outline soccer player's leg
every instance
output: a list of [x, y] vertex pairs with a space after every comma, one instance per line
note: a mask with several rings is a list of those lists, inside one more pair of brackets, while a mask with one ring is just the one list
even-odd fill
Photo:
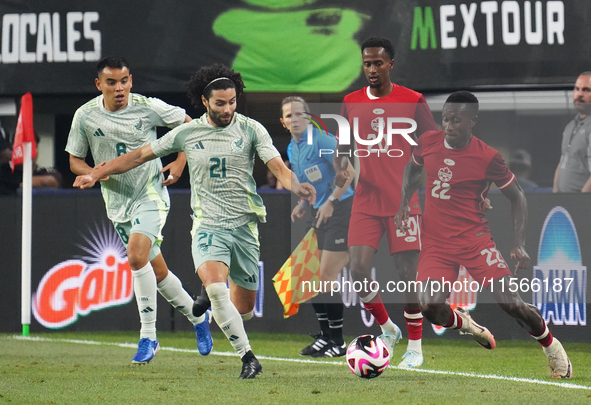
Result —
[[451, 287], [458, 277], [459, 265], [457, 257], [460, 252], [452, 252], [431, 246], [423, 246], [420, 254], [417, 278], [423, 285], [419, 297], [421, 311], [425, 318], [432, 323], [450, 329], [458, 329], [460, 334], [470, 336], [479, 344], [488, 349], [493, 349], [496, 345], [494, 337], [488, 329], [474, 322], [468, 312], [460, 308], [452, 309], [446, 300], [451, 292]]
[[416, 285], [417, 270], [420, 246], [420, 215], [414, 215], [409, 218], [409, 224], [410, 228], [406, 231], [401, 231], [396, 228], [393, 218], [389, 218], [386, 227], [390, 251], [397, 271], [401, 280], [407, 282], [407, 287], [404, 293], [405, 297], [404, 316], [409, 339], [406, 352], [403, 355], [398, 367], [418, 367], [422, 365], [424, 361], [422, 351], [422, 335], [423, 317], [420, 310]]
[[[340, 290], [336, 289], [321, 294], [315, 298], [322, 301], [326, 308], [327, 320], [329, 331], [329, 338], [327, 342], [326, 349], [310, 355], [313, 357], [340, 357], [345, 355], [347, 347], [343, 337], [343, 319], [344, 307]], [[321, 250], [320, 261], [320, 280], [323, 285], [331, 285], [330, 282], [335, 281], [338, 275], [343, 268], [349, 261], [349, 256], [347, 250], [337, 251], [326, 250], [327, 249], [337, 249], [333, 244], [329, 245], [324, 244], [325, 250]], [[329, 236], [334, 243], [334, 236]]]
[[383, 333], [388, 334], [387, 340], [391, 342], [391, 346], [399, 341], [401, 334], [400, 330], [397, 325], [392, 322], [385, 308], [378, 291], [372, 291], [369, 287], [372, 281], [371, 276], [371, 261], [378, 248], [379, 243], [385, 230], [383, 225], [382, 218], [364, 214], [357, 212], [353, 212], [351, 217], [349, 229], [348, 240], [350, 260], [351, 274], [354, 281], [358, 281], [368, 286], [367, 290], [358, 291], [357, 294], [364, 306], [375, 318]]
[[131, 221], [124, 224], [117, 224], [116, 228], [123, 240], [123, 235], [129, 232], [130, 236], [127, 240], [127, 248], [128, 262], [132, 271], [132, 275], [134, 279], [133, 285], [141, 323], [140, 336], [140, 340], [136, 354], [132, 359], [132, 363], [139, 364], [146, 364], [153, 358], [159, 348], [159, 344], [156, 336], [157, 290], [157, 281], [151, 264], [149, 261], [149, 255], [153, 240], [146, 235], [139, 233], [131, 233]]
[[209, 329], [209, 324], [206, 316], [195, 317], [192, 313], [193, 299], [183, 287], [181, 282], [175, 274], [169, 270], [160, 250], [160, 246], [162, 242], [162, 232], [168, 212], [168, 207], [159, 207], [157, 202], [143, 203], [137, 208], [132, 221], [132, 234], [139, 233], [146, 235], [152, 240], [149, 259], [156, 276], [158, 292], [175, 308], [191, 322], [196, 333], [197, 345], [200, 354], [207, 355], [212, 351], [213, 341]]
[[[258, 284], [259, 269], [258, 265], [259, 257], [258, 232], [255, 223], [250, 223], [231, 231], [202, 228], [195, 232], [193, 242], [193, 256], [198, 273], [205, 286], [210, 299], [213, 316], [216, 322], [240, 356], [243, 364], [239, 378], [244, 379], [254, 378], [262, 372], [262, 367], [253, 353], [244, 326], [244, 319], [249, 319], [252, 315], [255, 303]], [[225, 280], [230, 278], [230, 289], [226, 288]]]
[[494, 242], [490, 241], [489, 245], [484, 247], [482, 251], [488, 251], [496, 253], [488, 259], [488, 267], [485, 272], [487, 281], [493, 280], [492, 287], [493, 295], [501, 308], [509, 315], [515, 319], [520, 326], [527, 330], [530, 335], [539, 342], [542, 347], [544, 353], [548, 359], [548, 363], [554, 378], [572, 378], [572, 365], [564, 349], [558, 339], [554, 338], [546, 323], [538, 309], [533, 305], [524, 302], [520, 296], [518, 291], [512, 291], [508, 288], [510, 280], [510, 272], [507, 265], [500, 254], [496, 249]]

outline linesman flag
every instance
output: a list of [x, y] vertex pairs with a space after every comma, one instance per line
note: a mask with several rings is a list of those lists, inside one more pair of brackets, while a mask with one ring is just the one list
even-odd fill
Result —
[[21, 104], [13, 147], [12, 160], [10, 163], [13, 173], [16, 165], [23, 163], [24, 155], [23, 142], [31, 142], [32, 146], [32, 153], [31, 157], [34, 158], [37, 156], [37, 150], [35, 142], [33, 123], [33, 106], [31, 93], [27, 93], [21, 97]]
[[289, 257], [281, 268], [273, 278], [274, 286], [280, 300], [284, 307], [284, 319], [297, 314], [300, 304], [318, 295], [319, 287], [319, 259], [317, 239], [314, 228], [311, 228]]

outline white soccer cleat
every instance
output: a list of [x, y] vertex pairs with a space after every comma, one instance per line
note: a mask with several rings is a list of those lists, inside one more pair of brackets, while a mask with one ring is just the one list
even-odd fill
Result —
[[550, 369], [552, 370], [552, 377], [565, 379], [566, 378], [572, 378], [572, 365], [563, 347], [559, 341], [554, 337], [551, 345], [547, 347], [543, 347], [543, 350], [548, 359]]
[[402, 333], [399, 327], [395, 324], [393, 324], [395, 328], [393, 333], [391, 332], [385, 332], [380, 335], [379, 336], [390, 349], [391, 353], [390, 354], [392, 355], [395, 344], [399, 342], [402, 337]]
[[407, 350], [403, 356], [402, 355], [403, 360], [398, 364], [398, 368], [411, 368], [420, 367], [424, 362], [423, 354], [413, 350]]
[[496, 347], [496, 343], [494, 337], [488, 329], [476, 323], [471, 317], [468, 312], [460, 308], [453, 309], [462, 320], [462, 326], [459, 330], [460, 335], [470, 336], [479, 344], [483, 347], [490, 350], [494, 349]]

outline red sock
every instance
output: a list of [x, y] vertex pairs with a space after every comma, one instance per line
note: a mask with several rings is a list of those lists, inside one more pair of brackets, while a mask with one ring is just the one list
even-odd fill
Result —
[[422, 337], [422, 333], [423, 317], [419, 309], [409, 309], [405, 307], [404, 310], [404, 316], [407, 328], [409, 340], [420, 340]]
[[451, 310], [451, 313], [450, 318], [447, 324], [443, 326], [450, 329], [460, 329], [462, 326], [462, 318], [453, 310]]
[[384, 324], [389, 320], [389, 316], [385, 309], [384, 305], [379, 294], [379, 292], [371, 301], [367, 303], [363, 303], [364, 307], [373, 315], [379, 326]]
[[544, 320], [543, 321], [543, 326], [540, 333], [530, 333], [543, 347], [547, 347], [551, 345], [553, 341], [553, 336], [551, 332], [549, 330]]

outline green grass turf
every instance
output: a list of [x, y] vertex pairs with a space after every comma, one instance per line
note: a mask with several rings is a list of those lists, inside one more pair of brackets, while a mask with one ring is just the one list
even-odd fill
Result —
[[[528, 341], [498, 341], [495, 351], [484, 350], [471, 340], [455, 340], [435, 339], [423, 341], [425, 364], [421, 369], [503, 376], [588, 386], [587, 390], [529, 382], [489, 379], [449, 374], [435, 374], [389, 368], [382, 376], [372, 380], [363, 380], [350, 373], [342, 357], [335, 366], [333, 358], [318, 363], [302, 363], [262, 358], [263, 374], [254, 380], [238, 380], [241, 364], [237, 357], [214, 354], [202, 358], [196, 351], [193, 333], [188, 332], [158, 333], [162, 348], [186, 349], [182, 351], [161, 350], [150, 364], [141, 366], [130, 364], [136, 348], [118, 346], [113, 343], [137, 344], [138, 333], [111, 332], [107, 333], [46, 333], [33, 336], [52, 340], [16, 340], [14, 335], [0, 334], [0, 403], [31, 404], [226, 404], [234, 403], [257, 404], [388, 404], [392, 403], [409, 404], [591, 404], [591, 344], [564, 343], [573, 365], [574, 379], [560, 381], [551, 378], [545, 357], [539, 345]], [[256, 355], [303, 360], [298, 351], [312, 341], [309, 337], [298, 335], [250, 334], [251, 343]], [[214, 334], [214, 352], [232, 352], [231, 346], [222, 334]], [[405, 339], [396, 347], [392, 363], [396, 364], [407, 344]], [[110, 343], [98, 345], [73, 343], [54, 339], [89, 340]]]

